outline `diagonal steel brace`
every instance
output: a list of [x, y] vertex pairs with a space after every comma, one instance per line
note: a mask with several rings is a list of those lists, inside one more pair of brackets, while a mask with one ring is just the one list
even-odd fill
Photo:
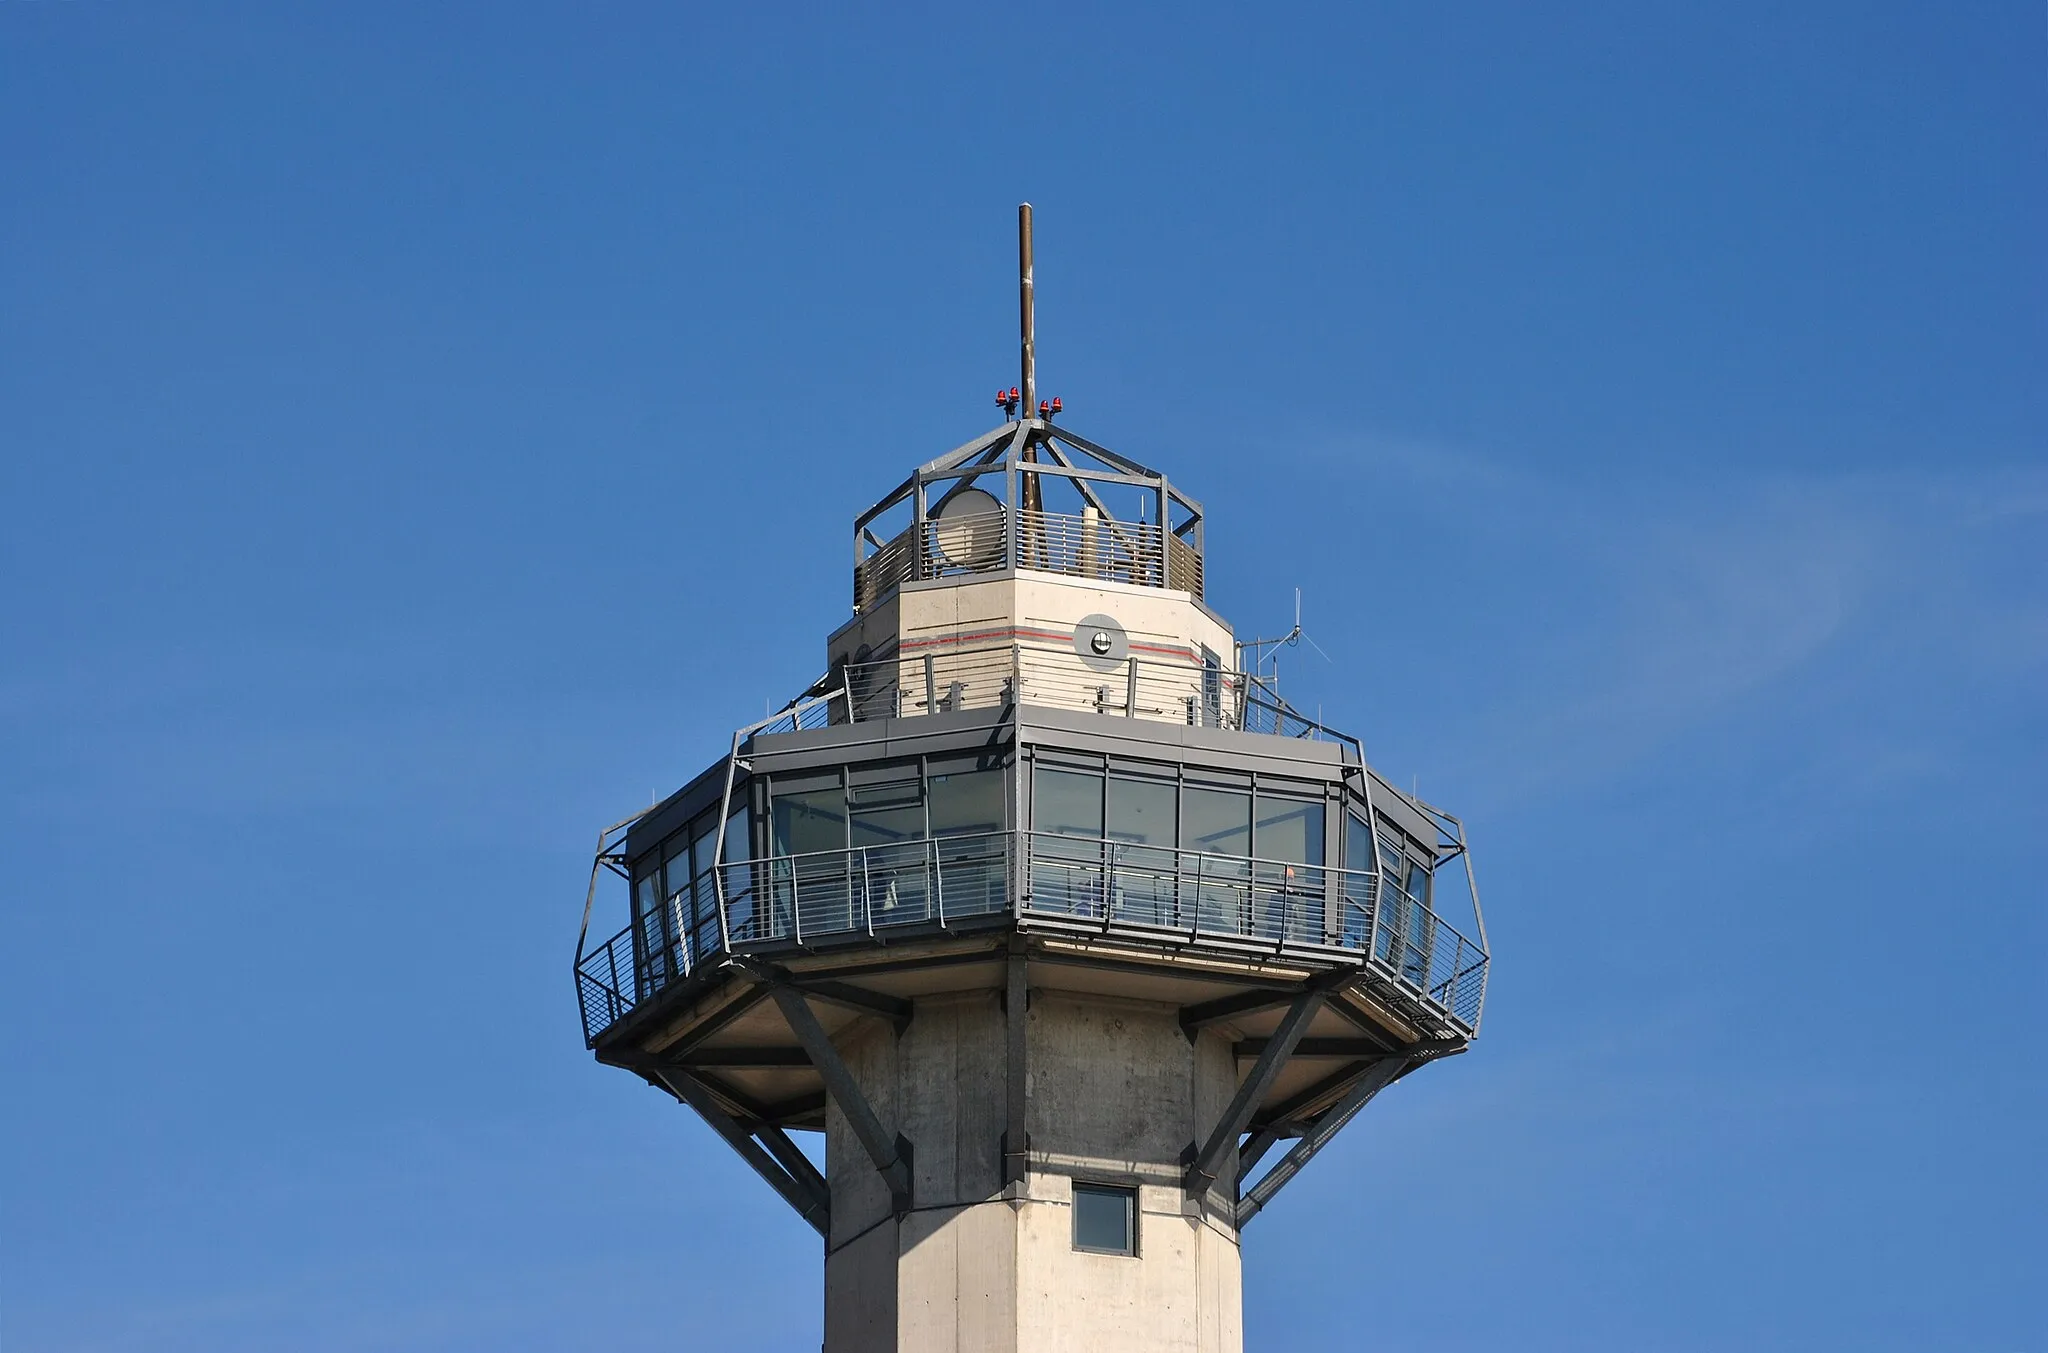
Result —
[[898, 1133], [892, 1138], [882, 1124], [859, 1085], [800, 991], [784, 983], [770, 987], [771, 995], [822, 1076], [828, 1092], [890, 1190], [893, 1210], [900, 1217], [910, 1210], [912, 1190], [910, 1143]]
[[1283, 1019], [1220, 1118], [1205, 1144], [1194, 1153], [1184, 1175], [1184, 1186], [1190, 1195], [1198, 1197], [1212, 1188], [1225, 1155], [1235, 1145], [1281, 1069], [1327, 999], [1329, 986], [1319, 983], [1295, 997]]

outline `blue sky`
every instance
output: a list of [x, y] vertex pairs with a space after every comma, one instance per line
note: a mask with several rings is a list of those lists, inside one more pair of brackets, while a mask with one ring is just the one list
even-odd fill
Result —
[[1474, 1052], [1388, 1093], [1246, 1232], [1247, 1348], [2041, 1350], [2042, 1000], [2048, 541], [2048, 85], [2039, 5], [1633, 5], [836, 11], [662, 7], [0, 4], [0, 834], [9, 892], [0, 962], [0, 1342], [14, 1350], [815, 1348], [820, 1327], [816, 1241], [692, 1116], [582, 1052], [567, 970], [594, 831], [707, 765], [735, 726], [807, 683], [844, 608], [848, 522], [915, 464], [982, 430], [1014, 365], [1013, 204], [1037, 203], [1042, 375], [1078, 430], [1170, 471], [1210, 507], [1212, 600], [1246, 632], [1285, 627], [1297, 585], [1328, 661], [1290, 652], [1286, 687], [1471, 825], [1497, 962], [1486, 1033]]

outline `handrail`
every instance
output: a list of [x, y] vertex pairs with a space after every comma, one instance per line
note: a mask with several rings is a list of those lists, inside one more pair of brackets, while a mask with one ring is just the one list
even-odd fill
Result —
[[1362, 764], [1364, 757], [1360, 739], [1304, 716], [1278, 698], [1254, 691], [1245, 674], [1205, 666], [1191, 654], [1184, 658], [1128, 656], [1101, 667], [1085, 666], [1068, 644], [1016, 639], [981, 644], [937, 645], [845, 665], [840, 674], [846, 694], [845, 721], [856, 722], [1022, 704], [1327, 742], [1347, 747]]
[[1014, 559], [1021, 570], [1187, 592], [1198, 600], [1203, 596], [1204, 568], [1200, 549], [1157, 523], [1122, 521], [1094, 511], [1072, 513], [1001, 507], [984, 513], [915, 521], [856, 560], [853, 582], [854, 610], [866, 611], [908, 582], [1006, 570]]
[[[590, 1042], [660, 991], [714, 957], [769, 946], [886, 939], [898, 928], [923, 925], [945, 931], [1007, 915], [1020, 922], [1271, 953], [1354, 955], [1364, 982], [1424, 1024], [1467, 1037], [1477, 1032], [1489, 962], [1486, 951], [1391, 879], [1372, 871], [1024, 830], [1002, 830], [719, 862], [714, 887], [689, 889], [690, 916], [684, 918], [681, 891], [579, 959], [575, 970], [586, 1039]], [[1013, 895], [1013, 862], [1022, 859], [1022, 895]]]

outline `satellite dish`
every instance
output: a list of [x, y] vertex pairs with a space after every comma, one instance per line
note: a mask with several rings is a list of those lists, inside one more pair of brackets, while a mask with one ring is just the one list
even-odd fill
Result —
[[935, 550], [945, 563], [959, 568], [982, 570], [999, 566], [1004, 559], [1005, 541], [1004, 509], [1001, 502], [989, 493], [977, 488], [967, 488], [944, 500], [935, 513], [933, 532]]

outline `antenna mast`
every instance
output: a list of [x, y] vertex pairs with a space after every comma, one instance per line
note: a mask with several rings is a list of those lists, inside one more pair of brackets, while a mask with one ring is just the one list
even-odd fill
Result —
[[[1020, 344], [1022, 417], [1027, 421], [1035, 416], [1036, 402], [1035, 359], [1035, 301], [1033, 247], [1033, 208], [1028, 202], [1020, 204], [1018, 210], [1019, 258]], [[1025, 473], [1022, 485], [1022, 507], [1028, 512], [1043, 512], [1042, 487], [1037, 474]], [[1026, 436], [1022, 457], [1027, 462], [1037, 462], [1036, 434]]]

